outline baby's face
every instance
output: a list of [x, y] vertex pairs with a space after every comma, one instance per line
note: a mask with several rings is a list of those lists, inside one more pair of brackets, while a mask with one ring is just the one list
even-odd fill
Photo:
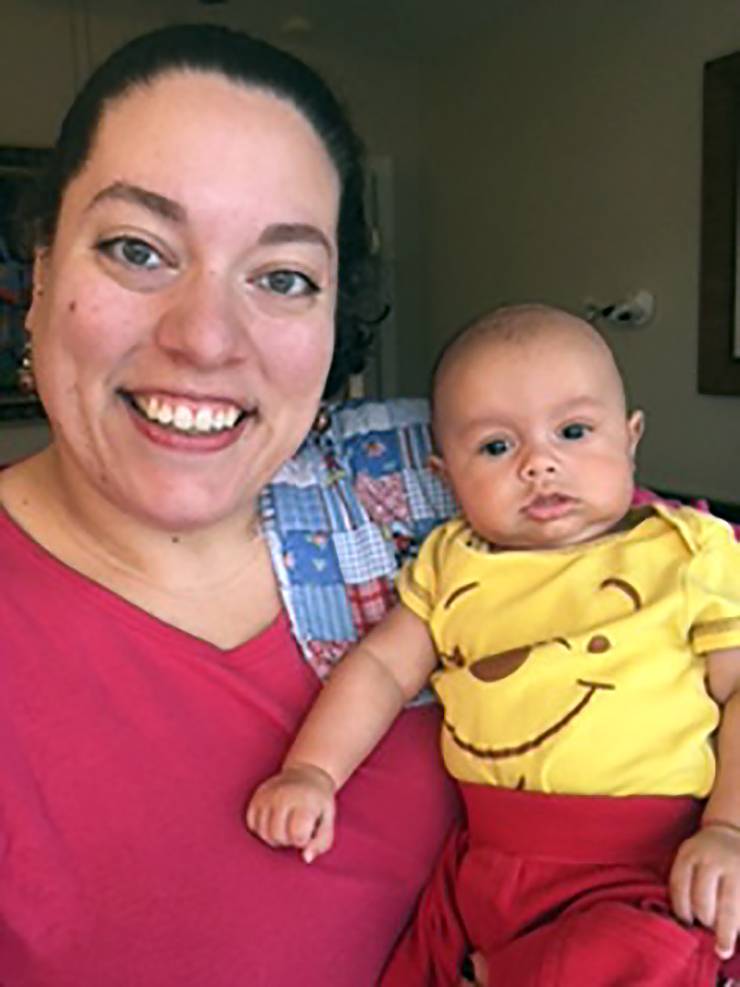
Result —
[[555, 329], [526, 340], [508, 341], [477, 339], [453, 360], [439, 378], [435, 399], [435, 432], [441, 455], [439, 462], [468, 521], [478, 534], [494, 544], [512, 548], [553, 548], [592, 540], [612, 528], [627, 512], [633, 493], [633, 456], [642, 431], [642, 413], [626, 416], [621, 381], [608, 351], [584, 333]]

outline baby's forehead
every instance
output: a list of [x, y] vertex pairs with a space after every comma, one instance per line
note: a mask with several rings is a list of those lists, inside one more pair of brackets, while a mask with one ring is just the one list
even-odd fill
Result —
[[501, 367], [516, 363], [520, 372], [526, 372], [526, 366], [542, 360], [580, 366], [595, 373], [604, 368], [617, 372], [609, 349], [598, 334], [589, 325], [564, 313], [517, 320], [514, 324], [480, 321], [453, 339], [438, 361], [434, 383], [435, 392], [444, 389], [449, 379], [457, 376], [456, 371], [470, 372], [483, 365]]
[[527, 374], [536, 375], [538, 394], [544, 398], [549, 391], [548, 382], [552, 382], [553, 398], [560, 404], [566, 402], [568, 386], [572, 383], [573, 403], [590, 397], [621, 416], [626, 412], [626, 401], [621, 377], [608, 346], [591, 326], [568, 313], [533, 306], [511, 318], [500, 319], [495, 312], [491, 320], [482, 319], [457, 336], [447, 348], [438, 364], [433, 391], [433, 410], [436, 427], [455, 418], [466, 408], [469, 413], [472, 392], [480, 394], [476, 386], [476, 374], [486, 375], [495, 389], [495, 381], [516, 379], [526, 386]]

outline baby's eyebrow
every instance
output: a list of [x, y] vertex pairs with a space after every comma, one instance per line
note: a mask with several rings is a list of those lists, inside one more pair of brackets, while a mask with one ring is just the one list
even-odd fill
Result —
[[488, 435], [499, 431], [506, 431], [510, 426], [503, 422], [499, 422], [498, 419], [494, 421], [490, 415], [486, 415], [464, 421], [460, 434], [469, 435], [475, 435], [484, 430]]
[[597, 410], [602, 408], [604, 404], [603, 401], [590, 395], [581, 395], [571, 398], [569, 398], [557, 407], [558, 411], [563, 413], [568, 411], [585, 410]]

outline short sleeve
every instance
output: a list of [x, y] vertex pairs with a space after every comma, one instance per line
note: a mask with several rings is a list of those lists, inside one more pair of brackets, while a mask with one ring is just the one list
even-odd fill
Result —
[[702, 654], [712, 651], [740, 647], [740, 548], [728, 524], [713, 518], [704, 518], [697, 542], [697, 553], [689, 566], [687, 586], [689, 593], [691, 612], [691, 640], [696, 652]]
[[443, 525], [432, 532], [423, 542], [417, 558], [407, 563], [400, 571], [397, 582], [397, 590], [402, 603], [424, 622], [429, 622], [438, 597], [439, 575], [442, 569], [446, 552], [447, 534], [449, 525]]

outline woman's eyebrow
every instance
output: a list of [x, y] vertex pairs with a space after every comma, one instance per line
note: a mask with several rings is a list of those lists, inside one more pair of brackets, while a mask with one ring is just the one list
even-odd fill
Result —
[[318, 244], [324, 248], [329, 256], [333, 256], [334, 252], [332, 244], [322, 231], [311, 224], [295, 223], [277, 223], [269, 225], [263, 230], [258, 239], [259, 245], [277, 245], [294, 242], [305, 242]]
[[95, 194], [88, 206], [87, 210], [94, 208], [99, 202], [111, 199], [128, 202], [142, 207], [171, 222], [182, 223], [186, 220], [186, 211], [180, 204], [164, 196], [136, 185], [121, 181], [117, 181], [105, 187]]
[[[171, 222], [184, 223], [187, 216], [186, 210], [179, 203], [160, 194], [131, 183], [117, 181], [97, 192], [87, 207], [88, 211], [100, 202], [111, 199], [128, 202], [146, 209]], [[261, 233], [258, 239], [259, 245], [277, 245], [294, 242], [302, 242], [315, 243], [323, 247], [330, 257], [334, 254], [333, 246], [324, 233], [318, 228], [310, 224], [298, 223], [275, 223], [267, 226]]]

